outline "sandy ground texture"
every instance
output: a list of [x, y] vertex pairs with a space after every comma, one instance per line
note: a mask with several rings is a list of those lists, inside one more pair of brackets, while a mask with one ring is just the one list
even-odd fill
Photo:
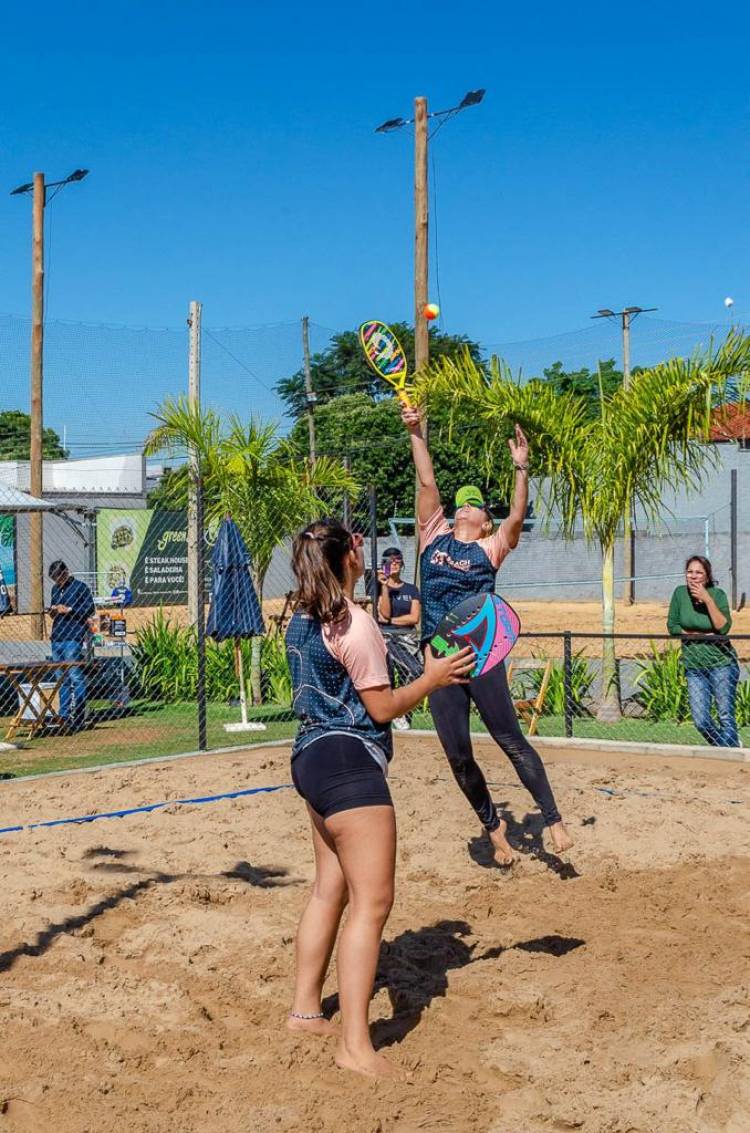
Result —
[[[522, 855], [511, 875], [492, 867], [480, 834], [432, 739], [400, 736], [391, 779], [400, 828], [397, 901], [386, 934], [372, 1011], [376, 1041], [412, 1075], [404, 1082], [376, 1083], [336, 1070], [330, 1041], [292, 1036], [282, 1027], [290, 999], [295, 925], [311, 874], [311, 852], [301, 803], [290, 789], [190, 807], [176, 802], [151, 814], [10, 833], [0, 837], [0, 1002], [3, 1038], [0, 1060], [0, 1131], [181, 1133], [450, 1131], [454, 1133], [745, 1133], [750, 1127], [749, 831], [750, 765], [601, 756], [556, 756], [549, 771], [577, 845], [565, 863], [552, 856], [540, 841], [540, 821], [502, 756], [483, 743], [479, 749]], [[288, 782], [288, 751], [280, 748], [2, 785], [0, 825], [5, 826]], [[335, 972], [326, 1006], [335, 1008]]]

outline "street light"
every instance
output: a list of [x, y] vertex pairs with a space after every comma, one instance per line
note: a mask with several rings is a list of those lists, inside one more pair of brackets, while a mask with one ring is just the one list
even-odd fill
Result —
[[[90, 172], [86, 169], [75, 169], [67, 178], [54, 182], [45, 182], [44, 186], [45, 190], [51, 188], [61, 188], [70, 183], [82, 181]], [[31, 192], [34, 188], [34, 182], [30, 182], [19, 186], [10, 192], [10, 195], [19, 195]]]
[[423, 312], [429, 298], [428, 293], [428, 144], [427, 123], [433, 119], [439, 120], [433, 135], [451, 118], [463, 110], [481, 103], [485, 95], [485, 88], [468, 91], [457, 105], [447, 109], [428, 113], [426, 98], [415, 98], [414, 118], [408, 119], [400, 117], [387, 120], [375, 129], [375, 133], [391, 133], [411, 124], [415, 125], [415, 296], [415, 371], [426, 365], [429, 358], [429, 338], [427, 324]]
[[[467, 92], [459, 104], [449, 109], [428, 113], [424, 116], [429, 120], [435, 118], [444, 118], [455, 115], [460, 111], [479, 104], [483, 99], [486, 93], [485, 88]], [[375, 129], [375, 133], [385, 133], [394, 131], [417, 121], [416, 113], [413, 119], [396, 118], [388, 120]]]
[[[32, 182], [23, 184], [11, 191], [10, 195], [33, 194], [32, 213], [32, 303], [29, 483], [31, 495], [38, 497], [43, 496], [43, 292], [44, 270], [44, 210], [48, 203], [47, 189], [54, 189], [49, 201], [68, 184], [81, 181], [88, 175], [89, 170], [78, 168], [62, 180], [46, 183], [44, 173], [35, 173]], [[30, 563], [30, 603], [32, 614], [31, 631], [34, 638], [41, 639], [44, 633], [43, 608], [43, 531], [41, 514], [33, 514], [29, 517]]]

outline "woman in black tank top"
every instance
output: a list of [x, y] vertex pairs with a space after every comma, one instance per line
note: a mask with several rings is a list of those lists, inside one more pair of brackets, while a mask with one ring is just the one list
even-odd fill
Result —
[[287, 1025], [292, 1030], [328, 1036], [334, 1028], [321, 1011], [321, 993], [344, 909], [349, 911], [338, 944], [337, 968], [342, 1024], [335, 1062], [341, 1067], [373, 1077], [391, 1076], [397, 1072], [390, 1062], [374, 1050], [369, 1033], [368, 1013], [383, 930], [393, 901], [396, 836], [395, 816], [385, 776], [390, 747], [390, 723], [438, 688], [461, 681], [474, 661], [470, 649], [445, 659], [429, 662], [422, 677], [395, 690], [389, 686], [384, 643], [373, 619], [352, 603], [355, 582], [364, 572], [363, 540], [333, 519], [312, 523], [293, 541], [292, 566], [298, 583], [297, 606], [286, 640], [294, 688], [294, 706], [302, 724], [293, 752], [292, 773], [296, 788], [306, 802], [311, 823], [315, 866], [315, 882], [298, 926], [294, 999]]

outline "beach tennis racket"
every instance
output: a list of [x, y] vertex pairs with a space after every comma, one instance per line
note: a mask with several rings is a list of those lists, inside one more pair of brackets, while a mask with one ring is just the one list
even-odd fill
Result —
[[439, 624], [430, 642], [434, 653], [439, 656], [449, 655], [471, 645], [475, 652], [476, 664], [470, 675], [473, 678], [482, 676], [504, 660], [517, 640], [520, 632], [520, 619], [514, 609], [499, 596], [492, 594], [478, 594], [467, 598], [447, 614]]
[[379, 321], [372, 320], [361, 324], [359, 331], [360, 341], [370, 368], [393, 388], [404, 405], [410, 405], [405, 389], [408, 371], [405, 353], [394, 333], [387, 325]]

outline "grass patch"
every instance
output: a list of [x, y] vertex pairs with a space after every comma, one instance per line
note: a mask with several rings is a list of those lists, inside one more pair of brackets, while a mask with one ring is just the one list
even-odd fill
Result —
[[[34, 775], [56, 770], [68, 770], [129, 760], [137, 760], [198, 750], [197, 709], [194, 703], [181, 703], [162, 706], [134, 704], [132, 714], [115, 719], [97, 721], [94, 726], [72, 737], [50, 735], [26, 742], [22, 750], [0, 752], [0, 775], [7, 778], [23, 775]], [[207, 740], [209, 749], [292, 738], [296, 731], [296, 721], [290, 720], [288, 708], [270, 706], [249, 710], [249, 718], [266, 722], [265, 732], [229, 733], [224, 731], [223, 724], [240, 720], [240, 710], [223, 704], [208, 704], [207, 709]], [[0, 720], [0, 735], [4, 734], [10, 720]]]
[[[637, 743], [667, 743], [694, 746], [709, 746], [690, 721], [679, 724], [668, 721], [652, 721], [640, 719], [625, 718], [609, 725], [588, 717], [573, 719], [573, 738], [612, 740]], [[565, 737], [564, 716], [541, 716], [538, 727], [538, 734], [543, 737]], [[433, 728], [429, 712], [420, 712], [413, 715], [412, 728]], [[486, 728], [478, 715], [472, 712], [471, 725], [473, 731], [486, 733]], [[750, 739], [750, 728], [740, 731], [742, 746], [747, 746]]]

